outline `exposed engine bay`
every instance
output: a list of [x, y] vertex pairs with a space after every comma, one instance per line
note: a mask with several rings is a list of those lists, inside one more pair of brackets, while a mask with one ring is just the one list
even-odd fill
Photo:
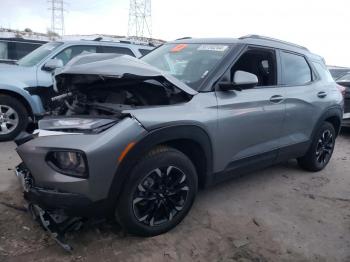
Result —
[[141, 107], [167, 105], [186, 102], [190, 100], [192, 96], [186, 93], [169, 82], [165, 80], [162, 81], [162, 77], [156, 77], [151, 79], [137, 78], [132, 79], [128, 78], [120, 78], [112, 76], [90, 75], [62, 74], [57, 77], [55, 90], [58, 91], [58, 95], [52, 98], [49, 110], [51, 115], [67, 115], [65, 116], [79, 115], [100, 116], [98, 115], [120, 117], [123, 110], [137, 109]]

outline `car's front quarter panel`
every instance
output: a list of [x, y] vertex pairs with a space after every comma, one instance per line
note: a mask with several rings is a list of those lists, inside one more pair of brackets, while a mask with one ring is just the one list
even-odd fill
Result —
[[[132, 142], [136, 142], [144, 137], [147, 133], [134, 119], [127, 117], [112, 127], [101, 133], [97, 134], [68, 134], [52, 136], [44, 136], [38, 137], [22, 145], [17, 148], [18, 153], [34, 178], [34, 184], [36, 187], [57, 190], [63, 192], [75, 193], [80, 194], [88, 198], [94, 202], [107, 198], [110, 187], [118, 166], [118, 158], [127, 145]], [[47, 152], [61, 149], [69, 149], [83, 151], [86, 155], [89, 174], [88, 178], [80, 178], [64, 175], [54, 170], [46, 161]]]

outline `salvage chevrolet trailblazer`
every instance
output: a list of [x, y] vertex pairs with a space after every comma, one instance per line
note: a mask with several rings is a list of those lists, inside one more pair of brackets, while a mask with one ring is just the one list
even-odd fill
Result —
[[23, 184], [25, 197], [42, 217], [60, 223], [57, 218], [59, 214], [69, 217], [87, 217], [100, 214], [109, 215], [117, 220], [126, 231], [141, 236], [152, 236], [167, 232], [183, 220], [194, 202], [198, 188], [204, 188], [231, 177], [293, 158], [297, 159], [301, 167], [310, 171], [318, 171], [324, 168], [330, 160], [341, 124], [344, 103], [342, 94], [328, 71], [322, 58], [303, 47], [283, 41], [254, 35], [234, 39], [182, 39], [164, 44], [139, 60], [128, 56], [111, 57], [107, 54], [91, 54], [77, 56], [55, 75], [56, 105], [51, 111], [52, 116], [40, 120], [38, 131], [30, 135], [21, 134], [16, 141], [18, 145], [17, 151], [23, 162], [15, 170]]

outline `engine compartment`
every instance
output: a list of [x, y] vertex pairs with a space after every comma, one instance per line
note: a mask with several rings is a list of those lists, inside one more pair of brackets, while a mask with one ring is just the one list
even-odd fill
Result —
[[147, 107], [168, 105], [187, 102], [193, 97], [183, 91], [162, 77], [125, 77], [121, 78], [112, 76], [73, 74], [63, 74], [56, 77], [56, 81], [54, 88], [58, 95], [52, 98], [48, 110], [50, 115], [67, 115], [65, 116], [80, 115], [99, 116], [101, 115], [119, 117], [123, 114], [122, 111], [127, 110]]

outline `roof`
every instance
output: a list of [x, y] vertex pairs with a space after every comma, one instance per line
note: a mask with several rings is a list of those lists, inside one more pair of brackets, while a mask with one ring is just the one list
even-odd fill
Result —
[[306, 48], [302, 46], [292, 43], [277, 39], [256, 35], [249, 35], [238, 38], [191, 38], [187, 37], [173, 41], [168, 43], [196, 43], [201, 44], [199, 43], [212, 44], [248, 44], [275, 48], [287, 50], [299, 53], [310, 56], [316, 59], [324, 59], [320, 56], [312, 53]]

